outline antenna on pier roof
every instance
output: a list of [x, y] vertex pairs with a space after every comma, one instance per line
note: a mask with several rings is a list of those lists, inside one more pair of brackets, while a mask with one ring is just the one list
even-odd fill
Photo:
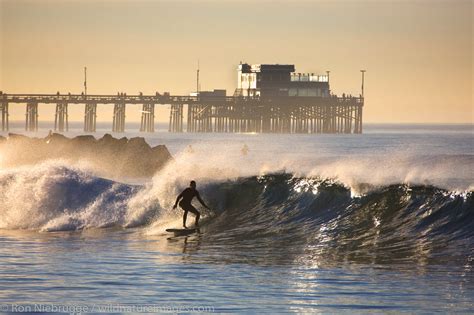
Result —
[[361, 93], [362, 98], [364, 98], [364, 75], [366, 71], [367, 70], [360, 70], [360, 71], [362, 75]]
[[198, 58], [197, 69], [197, 80], [196, 91], [198, 94], [200, 89], [199, 80], [199, 74], [200, 70], [199, 67], [200, 69], [199, 64], [199, 60]]
[[87, 67], [84, 67], [84, 94], [87, 95]]
[[327, 80], [329, 89], [328, 91], [329, 95], [331, 94], [330, 85], [330, 79], [329, 81], [330, 77], [330, 72], [328, 69], [326, 72], [327, 76]]

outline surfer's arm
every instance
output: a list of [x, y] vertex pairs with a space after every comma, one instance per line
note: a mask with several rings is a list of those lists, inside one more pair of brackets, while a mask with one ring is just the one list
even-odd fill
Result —
[[196, 196], [198, 200], [205, 208], [210, 209], [201, 198], [198, 192], [196, 192]]
[[174, 205], [173, 208], [174, 209], [176, 208], [179, 202], [179, 201], [183, 196], [182, 197], [183, 193], [180, 193], [178, 196]]

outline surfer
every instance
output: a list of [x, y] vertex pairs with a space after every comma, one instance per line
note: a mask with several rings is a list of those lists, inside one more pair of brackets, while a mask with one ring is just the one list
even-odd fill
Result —
[[186, 152], [186, 153], [190, 154], [194, 154], [195, 151], [194, 150], [192, 146], [193, 145], [188, 145]]
[[241, 150], [242, 155], [246, 156], [247, 155], [249, 151], [249, 148], [245, 143]]
[[191, 203], [192, 199], [196, 196], [198, 200], [205, 208], [210, 209], [204, 202], [201, 198], [198, 191], [196, 189], [196, 181], [192, 180], [189, 187], [184, 190], [181, 194], [179, 194], [173, 207], [175, 210], [179, 202], [180, 207], [184, 210], [183, 221], [183, 227], [186, 228], [186, 221], [188, 212], [192, 212], [196, 217], [195, 222], [195, 226], [198, 227], [198, 222], [200, 217], [200, 213], [197, 210]]

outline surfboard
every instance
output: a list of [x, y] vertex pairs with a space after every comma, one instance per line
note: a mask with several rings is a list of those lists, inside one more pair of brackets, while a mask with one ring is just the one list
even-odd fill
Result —
[[166, 229], [166, 232], [169, 232], [174, 233], [175, 236], [181, 236], [188, 235], [194, 233], [199, 229], [195, 228], [185, 229], [181, 229], [169, 228], [171, 229]]

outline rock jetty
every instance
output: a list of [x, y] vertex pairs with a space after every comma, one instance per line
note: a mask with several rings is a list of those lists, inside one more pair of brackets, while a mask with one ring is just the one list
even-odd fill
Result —
[[173, 158], [164, 144], [152, 147], [141, 137], [128, 138], [124, 137], [119, 139], [112, 137], [109, 133], [98, 139], [90, 135], [83, 135], [72, 138], [68, 138], [61, 134], [53, 133], [44, 138], [31, 138], [23, 135], [10, 133], [7, 138], [0, 137], [1, 162], [3, 166], [15, 166], [30, 165], [49, 160], [62, 160], [69, 164], [81, 163], [102, 175], [112, 178], [147, 178], [152, 176]]

